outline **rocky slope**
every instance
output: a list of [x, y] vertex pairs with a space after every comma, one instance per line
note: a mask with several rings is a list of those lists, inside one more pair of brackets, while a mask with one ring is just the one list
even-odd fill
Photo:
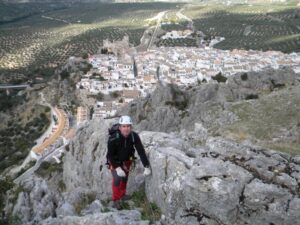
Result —
[[[184, 90], [172, 85], [160, 85], [149, 98], [140, 99], [131, 103], [129, 107], [120, 111], [120, 113], [126, 113], [132, 115], [140, 130], [148, 130], [169, 132], [174, 131], [188, 131], [194, 129], [194, 123], [197, 122], [202, 126], [207, 129], [209, 135], [213, 136], [220, 135], [226, 138], [230, 138], [236, 141], [250, 140], [255, 143], [268, 147], [272, 143], [274, 148], [282, 151], [295, 152], [300, 144], [300, 117], [299, 113], [300, 97], [299, 77], [293, 71], [288, 68], [283, 68], [279, 70], [268, 70], [261, 72], [253, 72], [237, 74], [229, 78], [225, 83], [211, 82], [207, 84], [205, 83]], [[285, 144], [285, 148], [281, 145]]]
[[[247, 143], [241, 144], [218, 137], [209, 137], [204, 145], [194, 145], [202, 136], [196, 127], [193, 137], [159, 132], [144, 131], [140, 134], [147, 151], [152, 167], [153, 173], [151, 177], [145, 179], [145, 188], [148, 199], [158, 205], [164, 215], [159, 224], [293, 224], [299, 224], [300, 214], [299, 184], [300, 180], [300, 156], [291, 157], [290, 155], [266, 149]], [[101, 203], [97, 200], [107, 200], [110, 196], [110, 177], [109, 172], [105, 167], [99, 172], [99, 167], [105, 160], [105, 133], [108, 124], [104, 121], [92, 121], [93, 123], [83, 128], [76, 136], [64, 158], [63, 172], [63, 180], [65, 184], [65, 190], [61, 195], [55, 190], [56, 186], [40, 178], [34, 178], [23, 184], [26, 191], [20, 193], [13, 212], [21, 217], [23, 224], [34, 224], [34, 221], [43, 221], [42, 224], [85, 224], [87, 221], [92, 224], [128, 224], [134, 220], [138, 224], [147, 224], [141, 220], [139, 212], [134, 210], [126, 212], [113, 212], [101, 213]], [[142, 166], [139, 161], [137, 167], [130, 177], [129, 186], [130, 193], [138, 189], [141, 184], [137, 179], [142, 174]], [[95, 195], [96, 200], [80, 212], [76, 211], [78, 203], [84, 201], [85, 197]], [[95, 210], [84, 216], [84, 210], [88, 211], [89, 207]]]
[[[267, 140], [257, 140], [254, 135], [238, 139], [224, 131], [229, 125], [234, 131], [234, 124], [243, 120], [237, 112], [231, 109], [237, 104], [252, 102], [254, 107], [259, 105], [259, 101], [267, 99], [277, 101], [274, 96], [278, 95], [289, 99], [290, 112], [297, 111], [299, 84], [297, 77], [293, 72], [286, 69], [281, 71], [270, 71], [259, 74], [254, 73], [246, 75], [239, 74], [231, 78], [225, 83], [209, 83], [183, 90], [175, 86], [159, 85], [156, 91], [149, 97], [135, 101], [127, 109], [123, 109], [123, 113], [129, 113], [134, 119], [150, 160], [153, 174], [145, 179], [142, 175], [143, 168], [139, 159], [135, 170], [131, 173], [128, 185], [128, 192], [132, 193], [143, 187], [148, 199], [160, 208], [162, 216], [155, 224], [205, 224], [209, 225], [222, 224], [267, 224], [300, 224], [300, 200], [299, 196], [300, 172], [300, 156], [280, 152], [261, 146]], [[34, 177], [22, 183], [23, 189], [19, 191], [15, 205], [7, 205], [22, 224], [150, 224], [141, 215], [140, 208], [116, 212], [104, 203], [111, 197], [111, 180], [110, 173], [104, 165], [106, 151], [107, 129], [115, 120], [93, 120], [81, 127], [65, 152], [63, 163], [58, 169], [42, 168]], [[296, 139], [300, 128], [296, 126], [289, 136], [292, 144], [297, 145]], [[286, 128], [293, 127], [299, 118], [291, 113], [293, 119], [287, 120]], [[276, 134], [277, 130], [271, 133]]]

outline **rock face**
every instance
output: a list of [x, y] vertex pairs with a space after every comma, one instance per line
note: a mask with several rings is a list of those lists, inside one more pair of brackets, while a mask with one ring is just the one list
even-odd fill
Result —
[[[194, 224], [195, 219], [207, 224], [299, 224], [300, 219], [299, 206], [299, 164], [295, 163], [296, 159], [287, 155], [255, 146], [239, 144], [220, 138], [208, 138], [206, 146], [190, 149], [179, 144], [175, 147], [174, 143], [181, 143], [180, 139], [176, 137], [165, 139], [163, 134], [142, 131], [141, 136], [148, 150], [153, 172], [151, 177], [146, 179], [146, 192], [149, 199], [157, 203], [169, 219], [175, 224]], [[159, 143], [164, 139], [162, 148]], [[163, 147], [169, 145], [173, 147]]]
[[41, 221], [47, 218], [55, 215], [56, 202], [59, 202], [59, 197], [56, 193], [49, 189], [47, 182], [41, 178], [31, 178], [24, 182], [23, 185], [24, 191], [20, 192], [13, 210], [13, 214], [17, 216], [21, 221], [23, 223], [34, 224], [34, 222]]
[[[261, 92], [270, 92], [283, 86], [299, 88], [292, 72], [282, 76], [280, 72], [254, 77], [243, 74], [230, 78], [226, 84], [211, 83], [184, 91], [174, 86], [165, 87], [160, 85], [153, 95], [133, 103], [124, 113], [130, 113], [138, 123], [136, 127], [144, 145], [152, 167], [152, 176], [143, 178], [143, 167], [139, 159], [134, 170], [129, 174], [128, 193], [135, 191], [141, 186], [145, 187], [147, 198], [158, 205], [163, 215], [155, 224], [190, 224], [223, 225], [258, 224], [262, 225], [279, 224], [300, 224], [300, 189], [300, 156], [294, 156], [269, 149], [256, 144], [247, 139], [238, 142], [212, 132], [214, 127], [224, 126], [238, 119], [236, 115], [228, 110], [228, 104], [243, 100], [250, 96], [261, 95]], [[35, 177], [22, 184], [26, 191], [20, 193], [13, 210], [14, 214], [19, 216], [23, 224], [78, 224], [149, 224], [141, 219], [141, 214], [138, 210], [104, 212], [103, 200], [111, 199], [111, 173], [105, 166], [106, 156], [107, 130], [115, 120], [93, 120], [79, 128], [65, 153], [63, 161], [63, 172], [56, 174], [63, 181], [63, 190], [58, 189], [60, 181], [54, 182], [56, 176], [45, 179]]]

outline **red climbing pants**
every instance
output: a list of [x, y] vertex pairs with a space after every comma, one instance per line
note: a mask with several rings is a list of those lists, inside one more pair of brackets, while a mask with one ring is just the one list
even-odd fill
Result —
[[113, 168], [111, 165], [110, 168], [112, 175], [112, 200], [115, 201], [120, 200], [126, 193], [126, 189], [128, 178], [129, 172], [132, 162], [130, 159], [129, 161], [127, 161], [123, 162], [123, 166], [120, 167], [124, 170], [124, 171], [126, 175], [125, 177], [121, 177], [117, 175], [116, 168]]

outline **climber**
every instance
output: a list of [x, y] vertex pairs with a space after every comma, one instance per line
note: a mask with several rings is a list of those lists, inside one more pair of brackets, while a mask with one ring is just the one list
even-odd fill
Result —
[[107, 159], [112, 175], [112, 193], [113, 207], [121, 210], [120, 200], [126, 200], [130, 198], [130, 196], [126, 195], [126, 188], [129, 172], [134, 159], [135, 150], [137, 150], [139, 156], [145, 169], [143, 174], [148, 177], [151, 173], [150, 164], [139, 136], [136, 132], [132, 131], [132, 119], [128, 116], [120, 116], [119, 121], [118, 128], [114, 134], [109, 136], [108, 143]]

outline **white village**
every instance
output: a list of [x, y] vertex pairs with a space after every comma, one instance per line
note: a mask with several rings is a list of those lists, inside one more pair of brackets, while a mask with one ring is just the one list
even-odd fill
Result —
[[[294, 53], [287, 54], [277, 51], [235, 50], [220, 50], [210, 46], [205, 46], [204, 48], [182, 47], [163, 47], [148, 49], [147, 51], [135, 52], [118, 49], [116, 54], [98, 54], [90, 56], [88, 60], [92, 64], [93, 68], [83, 76], [81, 80], [76, 86], [79, 90], [84, 90], [92, 94], [102, 93], [103, 94], [109, 94], [117, 91], [121, 93], [121, 99], [110, 101], [98, 101], [94, 107], [94, 112], [93, 117], [100, 117], [104, 118], [114, 116], [118, 109], [122, 106], [141, 96], [145, 97], [155, 89], [157, 82], [168, 83], [173, 83], [179, 86], [190, 86], [198, 84], [202, 82], [218, 82], [212, 79], [217, 73], [227, 77], [240, 72], [259, 71], [269, 68], [277, 69], [284, 66], [291, 67], [296, 73], [300, 73], [300, 53]], [[84, 107], [79, 107], [77, 118], [81, 118], [76, 122], [81, 123], [87, 120], [89, 115]], [[99, 74], [99, 76], [93, 76], [93, 74]]]

